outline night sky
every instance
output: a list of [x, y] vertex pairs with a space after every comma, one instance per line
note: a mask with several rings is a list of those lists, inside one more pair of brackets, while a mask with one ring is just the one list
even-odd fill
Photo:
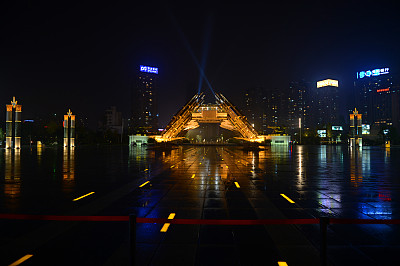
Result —
[[[398, 72], [400, 65], [400, 25], [399, 6], [394, 3], [377, 1], [352, 3], [331, 1], [322, 5], [322, 0], [312, 4], [298, 4], [242, 5], [202, 2], [184, 6], [173, 4], [138, 4], [133, 2], [125, 5], [82, 2], [76, 4], [55, 2], [44, 3], [11, 1], [0, 5], [1, 38], [0, 45], [0, 73], [1, 103], [5, 105], [15, 96], [23, 106], [23, 119], [33, 118], [36, 114], [51, 113], [64, 114], [69, 108], [79, 116], [88, 117], [92, 127], [96, 127], [97, 123], [106, 108], [114, 104], [127, 117], [130, 110], [130, 88], [139, 64], [159, 67], [160, 89], [158, 93], [159, 101], [160, 126], [164, 126], [172, 116], [199, 87], [199, 71], [197, 65], [205, 65], [204, 71], [213, 89], [222, 93], [236, 105], [242, 105], [243, 92], [246, 88], [261, 86], [267, 89], [288, 87], [289, 81], [303, 79], [313, 82], [326, 78], [335, 78], [339, 80], [340, 90], [345, 100], [351, 93], [356, 72], [375, 68], [390, 67], [392, 72]], [[208, 87], [203, 81], [203, 90], [209, 93]], [[4, 121], [3, 109], [0, 121]]]

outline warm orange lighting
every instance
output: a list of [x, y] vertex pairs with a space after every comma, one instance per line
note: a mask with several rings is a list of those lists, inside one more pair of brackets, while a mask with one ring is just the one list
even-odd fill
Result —
[[296, 203], [284, 194], [280, 194], [281, 196], [285, 198], [285, 199], [291, 203]]
[[192, 180], [195, 176], [195, 174], [194, 174], [191, 176]]
[[176, 166], [174, 165], [173, 165], [169, 168], [174, 168]]
[[8, 266], [14, 266], [19, 265], [33, 256], [32, 254], [28, 254], [24, 256], [11, 264]]
[[91, 192], [89, 193], [84, 195], [80, 197], [74, 199], [73, 201], [77, 201], [81, 199], [90, 195], [94, 194], [96, 192]]
[[282, 261], [278, 261], [278, 266], [288, 266], [288, 264], [286, 262]]
[[240, 188], [240, 186], [238, 182], [234, 182], [235, 186], [238, 188]]

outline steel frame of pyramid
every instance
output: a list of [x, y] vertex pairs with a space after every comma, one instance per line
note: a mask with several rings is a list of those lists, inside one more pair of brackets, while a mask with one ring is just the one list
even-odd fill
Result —
[[265, 141], [266, 136], [258, 135], [256, 131], [247, 120], [227, 98], [220, 93], [215, 93], [216, 103], [215, 105], [204, 105], [204, 93], [200, 93], [193, 96], [191, 100], [186, 103], [173, 117], [161, 135], [157, 136], [153, 136], [157, 142], [169, 142], [184, 138], [179, 136], [181, 133], [198, 127], [200, 123], [219, 123], [221, 127], [234, 131], [237, 131], [240, 135], [239, 139], [251, 142], [260, 142]]

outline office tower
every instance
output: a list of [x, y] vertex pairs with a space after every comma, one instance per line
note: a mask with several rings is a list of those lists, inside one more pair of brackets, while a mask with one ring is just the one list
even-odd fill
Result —
[[109, 129], [120, 134], [123, 132], [122, 117], [122, 113], [117, 111], [117, 109], [115, 106], [111, 106], [109, 109], [105, 110], [104, 121], [104, 125], [105, 129]]
[[387, 125], [398, 124], [398, 102], [395, 100], [398, 99], [399, 84], [400, 86], [399, 80], [396, 75], [392, 74], [388, 68], [381, 68], [370, 70], [357, 72], [356, 79], [354, 83], [356, 98], [356, 105], [359, 112], [363, 114], [363, 121], [367, 124], [374, 124], [378, 125], [380, 124]]
[[265, 134], [267, 126], [266, 111], [266, 95], [265, 90], [260, 87], [253, 87], [255, 88], [246, 89], [244, 97], [244, 115], [246, 116], [247, 120], [258, 133]]
[[317, 82], [315, 97], [315, 101], [312, 106], [313, 110], [313, 116], [315, 116], [315, 126], [320, 127], [326, 126], [327, 124], [333, 125], [337, 123], [338, 121], [338, 80], [329, 79], [325, 79]]
[[295, 129], [299, 128], [299, 119], [301, 119], [302, 128], [307, 128], [311, 127], [310, 114], [310, 98], [309, 96], [311, 84], [305, 81], [293, 81], [289, 83], [289, 87], [287, 99], [287, 109], [288, 119], [287, 124], [290, 129]]
[[158, 122], [157, 99], [156, 95], [158, 87], [158, 67], [153, 67], [145, 66], [141, 65], [135, 79], [132, 89], [132, 114], [129, 127], [131, 132], [129, 133], [138, 134], [156, 133], [158, 129]]

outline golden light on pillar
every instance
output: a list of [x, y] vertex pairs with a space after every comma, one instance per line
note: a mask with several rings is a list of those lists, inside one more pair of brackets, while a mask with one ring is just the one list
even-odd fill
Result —
[[64, 129], [64, 147], [67, 148], [71, 148], [75, 147], [75, 115], [72, 115], [72, 113], [70, 109], [69, 110], [66, 115], [64, 115], [63, 127]]
[[20, 149], [21, 145], [21, 121], [22, 105], [18, 105], [16, 99], [15, 101], [15, 97], [13, 97], [13, 99], [10, 104], [6, 105], [6, 148], [9, 149], [13, 148], [18, 149]]
[[350, 113], [350, 146], [353, 147], [353, 146], [357, 146], [361, 147], [362, 145], [362, 114], [359, 114], [356, 108], [355, 109], [351, 115]]

